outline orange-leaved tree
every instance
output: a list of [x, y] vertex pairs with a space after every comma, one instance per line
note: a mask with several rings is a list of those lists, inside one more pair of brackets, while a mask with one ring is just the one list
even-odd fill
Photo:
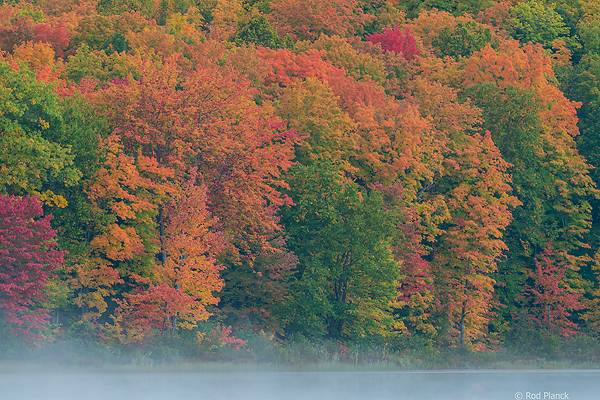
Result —
[[[213, 294], [222, 288], [216, 256], [227, 248], [229, 257], [236, 259], [255, 243], [266, 243], [268, 237], [278, 228], [275, 209], [288, 201], [278, 190], [284, 183], [278, 175], [291, 164], [293, 146], [300, 138], [294, 131], [286, 131], [268, 108], [261, 108], [252, 101], [253, 91], [245, 80], [218, 68], [199, 65], [190, 70], [186, 61], [176, 56], [153, 60], [140, 56], [131, 56], [140, 78], [129, 77], [113, 81], [103, 89], [91, 94], [100, 113], [105, 115], [113, 129], [105, 143], [107, 153], [106, 168], [100, 170], [97, 183], [90, 195], [116, 218], [98, 229], [99, 233], [91, 243], [104, 257], [129, 263], [123, 278], [136, 288], [133, 293], [124, 295], [115, 323], [127, 325], [120, 319], [129, 312], [138, 325], [125, 332], [127, 341], [144, 334], [161, 319], [173, 330], [180, 315], [182, 327], [193, 327], [196, 321], [209, 317], [204, 306], [218, 302]], [[200, 213], [198, 221], [180, 219], [195, 209]], [[107, 332], [124, 333], [111, 327]], [[184, 245], [188, 239], [194, 242], [188, 246]], [[112, 164], [112, 173], [105, 169]]]
[[364, 26], [374, 21], [377, 17], [363, 13], [359, 0], [342, 0], [338, 1], [324, 0], [277, 0], [271, 5], [272, 11], [268, 16], [272, 25], [276, 28], [280, 36], [288, 35], [297, 40], [315, 40], [323, 33], [328, 35], [335, 34], [343, 36], [352, 36], [362, 30]]
[[421, 189], [416, 202], [437, 204], [446, 211], [446, 217], [442, 219], [434, 213], [422, 216], [428, 223], [437, 227], [436, 231], [432, 267], [435, 279], [439, 324], [442, 331], [446, 330], [446, 339], [457, 338], [460, 345], [467, 345], [482, 349], [490, 342], [486, 326], [493, 316], [494, 275], [499, 260], [507, 249], [502, 233], [512, 220], [512, 209], [520, 203], [511, 193], [509, 165], [502, 157], [489, 132], [481, 130], [481, 111], [472, 106], [470, 102], [459, 102], [457, 90], [417, 76], [409, 85], [412, 94], [418, 100], [420, 112], [429, 119], [435, 146], [434, 157], [429, 158], [429, 166], [435, 173], [431, 183]]
[[583, 282], [577, 270], [591, 260], [583, 237], [591, 226], [591, 209], [590, 200], [600, 195], [589, 174], [589, 166], [577, 150], [574, 138], [579, 134], [576, 112], [577, 104], [568, 100], [553, 82], [552, 60], [544, 52], [541, 45], [528, 44], [522, 45], [513, 39], [500, 42], [496, 50], [489, 45], [474, 54], [466, 63], [465, 70], [464, 93], [471, 98], [474, 104], [482, 108], [485, 128], [489, 129], [504, 159], [512, 164], [513, 186], [522, 205], [515, 210], [514, 219], [506, 235], [511, 255], [498, 276], [506, 286], [502, 291], [502, 301], [516, 308], [523, 291], [523, 281], [530, 271], [535, 271], [534, 257], [543, 250], [548, 242], [552, 242], [568, 268], [562, 284], [573, 289], [582, 287]]

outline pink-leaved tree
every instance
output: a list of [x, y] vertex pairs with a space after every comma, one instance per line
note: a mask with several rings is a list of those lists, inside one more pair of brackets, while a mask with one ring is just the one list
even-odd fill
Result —
[[65, 253], [56, 249], [56, 243], [52, 241], [57, 234], [50, 226], [52, 215], [43, 216], [42, 204], [36, 197], [0, 196], [0, 315], [12, 328], [14, 333], [24, 335], [27, 340], [34, 340], [40, 337], [37, 332], [49, 319], [48, 310], [43, 308], [42, 303], [46, 296], [43, 292], [44, 285], [51, 277], [51, 273], [62, 264]]
[[376, 33], [366, 37], [367, 40], [375, 44], [380, 44], [383, 51], [391, 51], [397, 54], [401, 53], [406, 60], [410, 61], [417, 55], [421, 54], [420, 50], [417, 49], [417, 43], [414, 36], [411, 33], [409, 28], [407, 27], [402, 31], [397, 23], [391, 28], [385, 28], [383, 33]]
[[533, 285], [527, 286], [527, 291], [533, 299], [533, 304], [528, 310], [533, 320], [547, 327], [549, 331], [565, 336], [569, 336], [577, 333], [577, 324], [569, 319], [572, 311], [580, 310], [584, 307], [579, 300], [581, 294], [576, 292], [565, 283], [565, 277], [567, 273], [567, 266], [565, 262], [561, 262], [560, 255], [553, 250], [551, 245], [535, 260], [536, 270], [529, 273], [529, 277], [533, 279]]

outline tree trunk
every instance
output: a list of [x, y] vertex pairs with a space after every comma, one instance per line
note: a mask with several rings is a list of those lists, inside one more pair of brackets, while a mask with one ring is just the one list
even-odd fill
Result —
[[466, 299], [469, 281], [467, 279], [465, 282], [465, 288], [464, 292], [465, 298], [463, 302], [461, 313], [460, 328], [460, 345], [462, 349], [464, 346], [464, 339], [465, 323], [465, 319], [468, 314], [466, 311], [467, 297]]
[[347, 278], [345, 277], [341, 277], [340, 279], [335, 281], [334, 284], [334, 290], [336, 298], [337, 301], [342, 305], [346, 304], [347, 288]]
[[166, 261], [167, 255], [166, 257], [165, 240], [165, 230], [163, 216], [163, 208], [162, 203], [159, 207], [159, 213], [158, 217], [159, 223], [159, 232], [161, 248], [160, 259], [163, 269], [166, 265]]
[[[172, 336], [174, 335], [177, 328], [177, 318], [179, 314], [179, 312], [176, 313], [176, 314], [171, 317], [172, 331]], [[180, 289], [180, 285], [176, 285], [176, 289]]]
[[[163, 215], [163, 207], [162, 203], [159, 207], [158, 219], [159, 227], [159, 233], [161, 249], [160, 254], [160, 261], [163, 268], [166, 268], [166, 260], [167, 258], [165, 246], [165, 229]], [[167, 317], [165, 316], [163, 319], [163, 325], [161, 331], [161, 335], [163, 334], [166, 326], [167, 318], [171, 322], [172, 328], [171, 326], [172, 336], [175, 330], [174, 325], [175, 321], [174, 320], [175, 316]], [[170, 313], [169, 311], [166, 312]]]
[[179, 313], [176, 313], [178, 314], [172, 316], [171, 319], [172, 326], [172, 330], [171, 332], [172, 336], [174, 336], [177, 326], [177, 317]]
[[86, 243], [88, 243], [89, 244], [91, 240], [90, 223], [88, 221], [86, 224], [85, 239]]

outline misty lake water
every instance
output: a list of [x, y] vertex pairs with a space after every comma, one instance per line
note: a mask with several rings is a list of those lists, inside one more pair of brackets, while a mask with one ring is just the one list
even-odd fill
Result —
[[112, 372], [94, 373], [90, 372], [0, 373], [0, 399], [5, 400], [97, 400], [152, 400], [156, 399], [183, 400], [367, 400], [467, 400], [556, 399], [587, 400], [600, 399], [600, 370], [521, 370], [517, 371], [477, 370], [473, 371], [418, 371], [384, 372], [241, 372], [218, 373]]

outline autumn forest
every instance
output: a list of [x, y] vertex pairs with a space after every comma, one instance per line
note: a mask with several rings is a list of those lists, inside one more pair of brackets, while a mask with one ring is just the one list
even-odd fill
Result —
[[462, 349], [474, 353], [582, 337], [600, 342], [600, 5], [596, 0], [97, 0], [3, 1], [0, 14], [0, 337], [37, 348], [67, 340], [95, 342], [109, 348], [140, 348], [162, 337], [184, 337], [207, 351], [218, 347], [245, 348], [248, 335], [262, 335], [275, 344], [296, 340], [333, 340], [342, 355], [352, 343], [379, 344], [394, 348]]

